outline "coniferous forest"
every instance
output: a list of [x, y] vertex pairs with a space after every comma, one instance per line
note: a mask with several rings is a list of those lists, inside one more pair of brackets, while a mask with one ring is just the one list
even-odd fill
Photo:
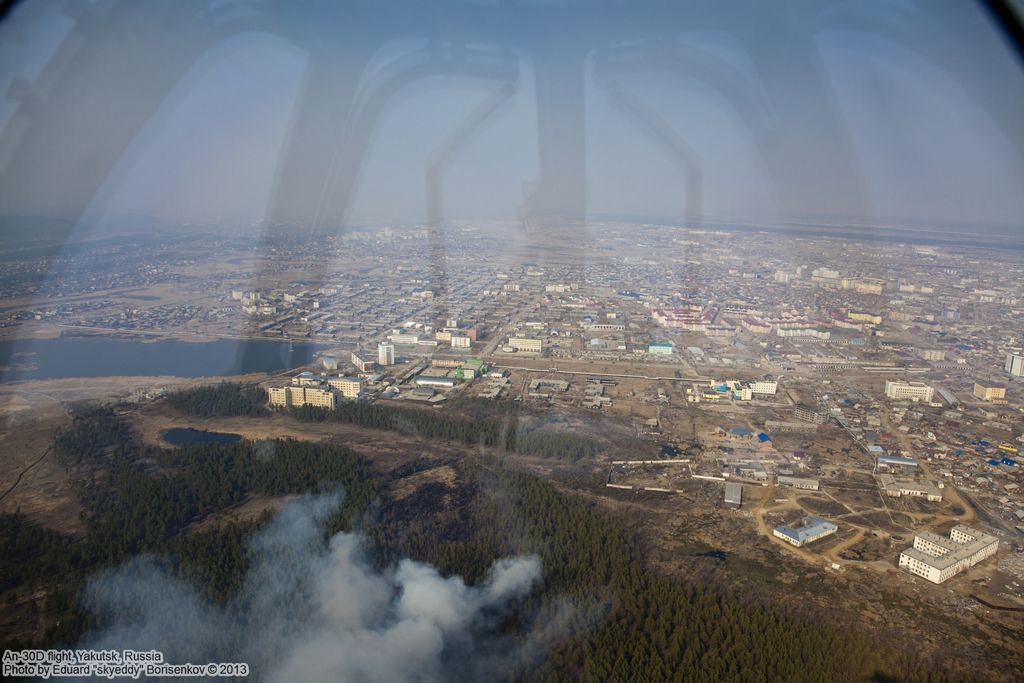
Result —
[[[899, 647], [860, 627], [813, 611], [791, 612], [714, 582], [666, 577], [649, 568], [641, 542], [624, 522], [584, 499], [514, 467], [497, 454], [449, 464], [460, 473], [456, 488], [430, 482], [398, 501], [388, 497], [387, 479], [412, 472], [379, 473], [363, 457], [339, 445], [289, 441], [193, 444], [167, 450], [143, 444], [114, 409], [104, 408], [81, 414], [54, 442], [57, 455], [76, 481], [88, 533], [76, 540], [35, 526], [20, 515], [0, 516], [0, 588], [44, 591], [50, 629], [35, 643], [2, 643], [0, 647], [73, 644], [92, 627], [95, 617], [83, 611], [77, 599], [87, 577], [140, 553], [155, 553], [171, 570], [200, 587], [212, 602], [223, 602], [238, 590], [247, 566], [246, 539], [270, 519], [270, 512], [244, 523], [224, 523], [195, 530], [190, 525], [253, 495], [274, 496], [343, 487], [347, 494], [339, 511], [326, 523], [325, 535], [344, 529], [360, 528], [375, 564], [386, 568], [405, 556], [433, 564], [446, 574], [459, 574], [469, 583], [480, 582], [495, 559], [521, 553], [540, 555], [544, 579], [500, 626], [511, 642], [543, 640], [540, 654], [515, 658], [508, 667], [509, 680], [546, 681], [948, 680], [936, 662], [923, 663], [905, 643]], [[431, 426], [431, 435], [474, 443], [502, 437], [485, 429], [463, 437], [461, 424]], [[398, 419], [393, 412], [353, 410], [351, 420]]]

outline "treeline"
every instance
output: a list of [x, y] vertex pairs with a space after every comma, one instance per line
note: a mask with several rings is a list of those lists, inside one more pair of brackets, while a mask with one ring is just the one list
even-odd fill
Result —
[[360, 402], [346, 402], [331, 410], [309, 406], [290, 409], [291, 414], [300, 421], [315, 422], [331, 421], [354, 424], [368, 428], [395, 431], [406, 434], [475, 446], [496, 448], [502, 451], [555, 459], [575, 461], [597, 454], [597, 444], [591, 438], [578, 434], [542, 429], [525, 429], [521, 427], [516, 415], [512, 414], [503, 419], [493, 418], [472, 418], [379, 404], [371, 404]]
[[171, 406], [191, 416], [203, 417], [260, 416], [269, 414], [267, 392], [261, 386], [224, 382], [219, 384], [196, 387], [169, 394], [166, 399]]
[[196, 582], [212, 599], [225, 600], [237, 587], [247, 565], [243, 541], [261, 523], [232, 524], [201, 532], [187, 531], [192, 522], [243, 501], [250, 493], [275, 496], [344, 488], [343, 503], [326, 524], [328, 533], [351, 527], [379, 494], [379, 482], [366, 460], [342, 446], [285, 439], [235, 443], [196, 443], [168, 450], [140, 443], [128, 425], [109, 407], [81, 414], [54, 441], [55, 455], [73, 478], [87, 532], [79, 541], [35, 526], [19, 515], [0, 515], [0, 591], [33, 584], [47, 586], [46, 610], [57, 618], [57, 625], [46, 633], [42, 645], [73, 644], [89, 624], [89, 616], [78, 610], [78, 594], [88, 576], [105, 567], [114, 566], [142, 552], [170, 556], [170, 566]]
[[620, 518], [608, 514], [581, 497], [563, 493], [536, 476], [511, 469], [480, 470], [475, 484], [469, 480], [459, 488], [469, 491], [458, 511], [448, 510], [428, 520], [397, 503], [383, 512], [381, 522], [372, 530], [383, 565], [407, 554], [478, 582], [496, 558], [532, 552], [543, 558], [543, 583], [517, 612], [506, 618], [505, 627], [513, 642], [542, 643], [540, 655], [526, 655], [509, 670], [509, 680], [546, 682], [583, 680], [634, 681], [765, 681], [948, 680], [935, 662], [921, 662], [903, 642], [896, 646], [857, 625], [816, 612], [792, 613], [759, 599], [749, 599], [698, 579], [670, 578], [649, 567], [639, 539]]

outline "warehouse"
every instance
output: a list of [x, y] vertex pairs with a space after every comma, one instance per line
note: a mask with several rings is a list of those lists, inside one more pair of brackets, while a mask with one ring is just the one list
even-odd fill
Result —
[[729, 482], [725, 484], [724, 502], [727, 507], [736, 509], [742, 506], [742, 485], [734, 482]]

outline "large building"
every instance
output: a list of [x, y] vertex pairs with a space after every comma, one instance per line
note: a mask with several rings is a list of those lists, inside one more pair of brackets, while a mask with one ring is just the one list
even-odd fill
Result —
[[974, 382], [973, 395], [977, 398], [988, 401], [995, 401], [1004, 400], [1006, 396], [1006, 385], [988, 382]]
[[724, 502], [727, 507], [734, 508], [739, 508], [742, 504], [742, 484], [734, 482], [727, 482], [725, 485]]
[[885, 394], [888, 398], [896, 400], [911, 400], [916, 401], [931, 402], [934, 392], [933, 387], [921, 382], [894, 381], [890, 380], [885, 383]]
[[535, 352], [542, 352], [542, 340], [538, 339], [519, 337], [509, 337], [507, 345], [518, 351]]
[[765, 379], [760, 380], [756, 380], [749, 383], [750, 388], [753, 394], [766, 395], [776, 395], [778, 384], [777, 380]]
[[374, 361], [365, 358], [357, 352], [352, 352], [350, 358], [351, 362], [356, 369], [361, 372], [368, 372], [373, 370], [375, 365]]
[[672, 355], [674, 352], [674, 344], [669, 341], [662, 341], [660, 342], [651, 342], [648, 346], [648, 353], [655, 355]]
[[828, 412], [813, 406], [805, 404], [797, 404], [794, 409], [794, 417], [798, 420], [816, 425], [821, 424], [826, 424], [828, 421]]
[[773, 529], [773, 535], [796, 547], [800, 547], [833, 534], [837, 531], [837, 525], [814, 516], [808, 516], [803, 521], [803, 525], [799, 527], [791, 527], [784, 524]]
[[899, 480], [889, 474], [880, 474], [879, 483], [886, 494], [891, 497], [922, 497], [931, 502], [940, 502], [942, 498], [942, 490], [932, 482], [925, 480]]
[[453, 348], [470, 348], [472, 340], [469, 336], [463, 335], [452, 335], [450, 338], [450, 343]]
[[778, 485], [791, 486], [797, 489], [818, 491], [820, 487], [820, 482], [816, 479], [804, 478], [780, 475], [777, 478]]
[[282, 387], [273, 387], [268, 389], [270, 405], [280, 407], [294, 407], [313, 406], [332, 410], [336, 407], [337, 399], [336, 394], [331, 389], [316, 386], [298, 385], [291, 385]]
[[1005, 371], [1013, 376], [1024, 376], [1024, 353], [1012, 352], [1007, 354], [1005, 366]]
[[403, 345], [414, 346], [418, 344], [420, 340], [419, 335], [402, 330], [394, 332], [388, 336], [389, 340], [396, 345]]
[[359, 397], [362, 390], [362, 380], [352, 377], [340, 376], [338, 377], [331, 377], [325, 378], [326, 384], [332, 389], [338, 392], [342, 397], [347, 398], [354, 399]]
[[378, 346], [378, 364], [382, 366], [391, 366], [395, 364], [395, 345], [388, 343], [380, 343]]
[[998, 549], [998, 539], [990, 534], [959, 524], [951, 530], [948, 538], [929, 532], [923, 532], [915, 536], [914, 545], [901, 553], [899, 560], [899, 566], [936, 584], [941, 583], [996, 553]]

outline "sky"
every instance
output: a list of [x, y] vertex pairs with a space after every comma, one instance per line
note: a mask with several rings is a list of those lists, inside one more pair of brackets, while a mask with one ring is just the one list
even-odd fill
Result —
[[[824, 222], [937, 226], [974, 232], [1024, 223], [1024, 69], [980, 6], [964, 0], [793, 2], [475, 2], [471, 0], [279, 3], [264, 17], [247, 2], [192, 3], [186, 15], [180, 3], [107, 3], [64, 12], [63, 2], [38, 1], [16, 5], [0, 28], [0, 214], [44, 215], [79, 220], [143, 213], [168, 222], [316, 222], [327, 226], [421, 224], [431, 219], [431, 172], [440, 188], [433, 198], [443, 220], [510, 219], [574, 214], [641, 216], [675, 221]], [[481, 51], [468, 68], [462, 45]]]

